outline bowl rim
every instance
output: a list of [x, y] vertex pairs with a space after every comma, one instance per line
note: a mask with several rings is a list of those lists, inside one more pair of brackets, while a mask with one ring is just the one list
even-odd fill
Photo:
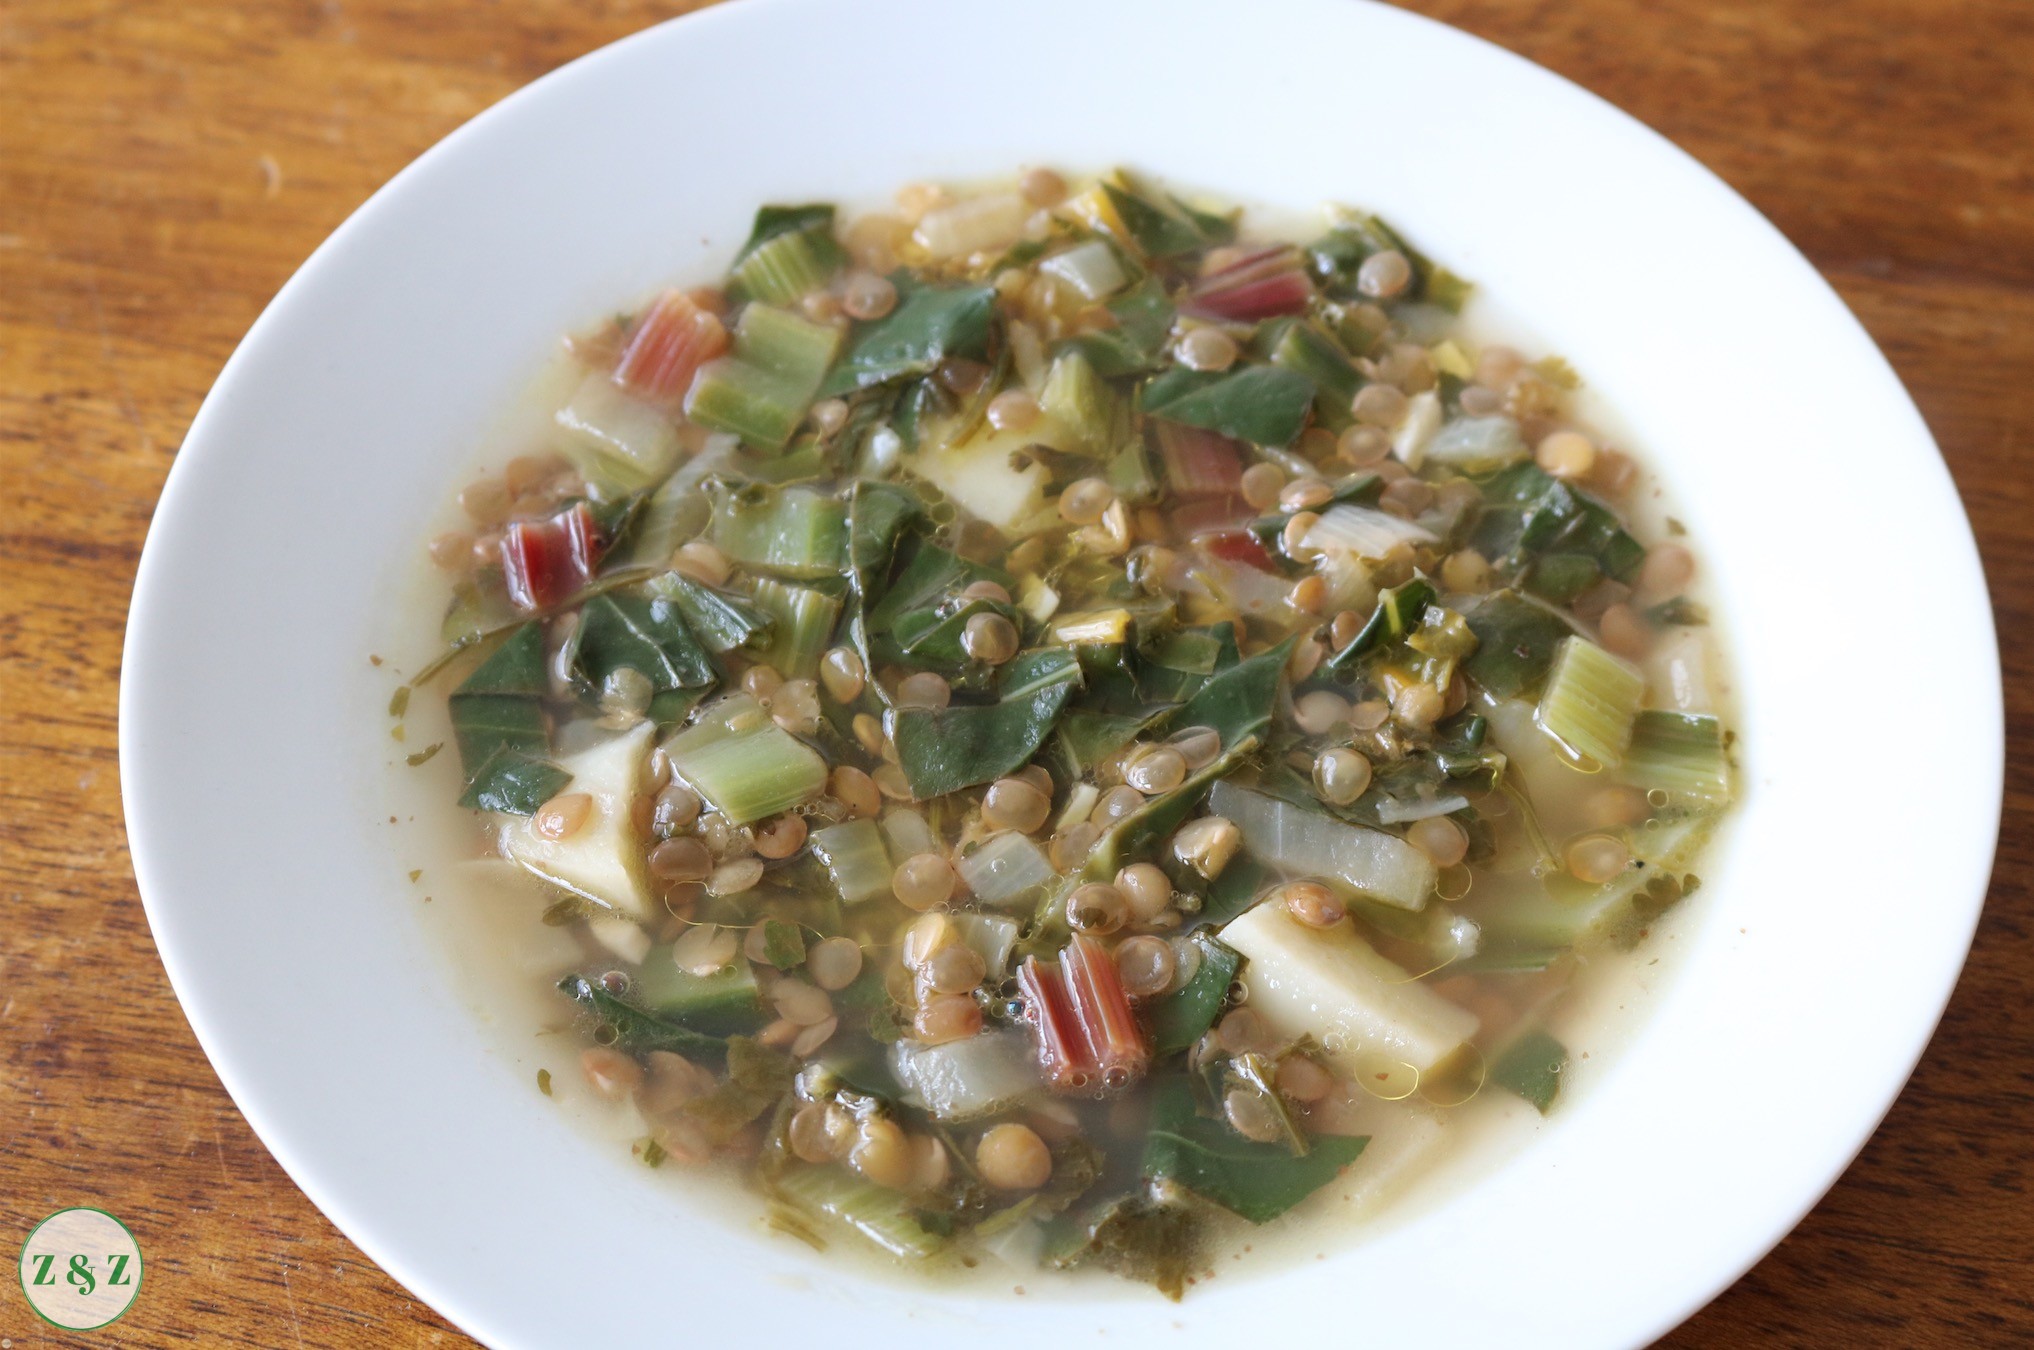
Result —
[[[285, 1172], [345, 1235], [401, 1283], [479, 1340], [503, 1331], [495, 1319], [443, 1285], [375, 1215], [359, 1212], [316, 1159], [270, 1119], [261, 1084], [244, 1076], [229, 1047], [227, 1029], [208, 1020], [188, 968], [142, 785], [158, 779], [135, 737], [154, 631], [174, 613], [176, 600], [158, 539], [191, 511], [198, 463], [226, 453], [212, 430], [238, 395], [247, 365], [317, 275], [332, 267], [354, 238], [439, 165], [458, 158], [516, 112], [588, 79], [646, 47], [716, 28], [781, 23], [825, 0], [745, 0], [674, 17], [592, 50], [524, 85], [453, 130], [384, 183], [316, 248], [263, 309], [224, 366], [200, 407], [166, 478], [137, 570], [130, 606], [119, 692], [120, 771], [133, 871], [167, 975], [202, 1048], [240, 1111]], [[1795, 1183], [1785, 1221], [1746, 1245], [1737, 1263], [1689, 1285], [1677, 1306], [1659, 1309], [1646, 1336], [1658, 1336], [1689, 1317], [1766, 1256], [1838, 1181], [1889, 1111], [1938, 1025], [1963, 966], [1961, 957], [1942, 972], [1922, 999], [1935, 1009], [1910, 1043], [1882, 1063], [1878, 1108], [1856, 1124], [1849, 1146]], [[1906, 404], [1945, 482], [1948, 470], [1895, 371], [1814, 265], [1717, 174], [1636, 119], [1566, 78], [1490, 42], [1422, 15], [1359, 0], [1355, 4], [1390, 16], [1386, 22], [1442, 31], [1594, 103], [1598, 113], [1649, 141], [1648, 154], [1668, 156], [1754, 217], [1757, 223], [1843, 314]], [[1989, 658], [1970, 673], [1979, 684], [1978, 720], [1997, 728], [1970, 791], [1993, 823], [1982, 884], [1947, 926], [1966, 955], [1987, 893], [2003, 799], [2003, 696], [1998, 649], [1980, 556], [1966, 515], [1958, 508], [1962, 562], [1983, 603], [1984, 631], [1967, 635]]]

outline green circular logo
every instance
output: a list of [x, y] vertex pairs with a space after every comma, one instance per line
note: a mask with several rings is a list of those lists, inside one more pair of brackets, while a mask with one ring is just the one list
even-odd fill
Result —
[[20, 1253], [20, 1279], [23, 1292], [34, 1311], [53, 1326], [69, 1330], [90, 1330], [106, 1326], [121, 1317], [134, 1303], [143, 1280], [143, 1261], [138, 1241], [122, 1222], [104, 1210], [71, 1207], [48, 1216], [31, 1232]]

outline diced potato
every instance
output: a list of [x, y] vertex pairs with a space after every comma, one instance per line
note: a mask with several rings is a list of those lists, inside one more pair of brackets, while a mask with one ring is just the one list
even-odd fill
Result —
[[1014, 192], [968, 197], [927, 213], [918, 224], [913, 238], [935, 259], [954, 258], [1011, 244], [1021, 235], [1032, 211], [1025, 199]]
[[647, 722], [626, 733], [561, 760], [559, 765], [573, 775], [568, 791], [589, 793], [594, 807], [585, 824], [565, 839], [548, 839], [537, 831], [533, 818], [513, 818], [502, 827], [502, 846], [508, 857], [532, 873], [629, 918], [647, 923], [657, 912], [645, 861], [646, 845], [636, 826], [636, 806], [648, 789], [647, 762], [655, 726]]
[[1219, 936], [1246, 958], [1240, 977], [1248, 992], [1247, 1001], [1283, 1039], [1312, 1035], [1343, 1070], [1354, 1073], [1377, 1056], [1403, 1061], [1423, 1074], [1458, 1051], [1477, 1029], [1479, 1020], [1379, 954], [1346, 923], [1325, 930], [1307, 927], [1294, 920], [1281, 903], [1261, 903], [1229, 923]]
[[1008, 534], [1025, 534], [1057, 520], [1045, 498], [1050, 476], [1044, 465], [1021, 452], [1038, 443], [1062, 450], [1073, 443], [1049, 417], [1044, 417], [1024, 429], [997, 430], [985, 423], [972, 437], [948, 449], [923, 451], [910, 462], [910, 467], [967, 511]]

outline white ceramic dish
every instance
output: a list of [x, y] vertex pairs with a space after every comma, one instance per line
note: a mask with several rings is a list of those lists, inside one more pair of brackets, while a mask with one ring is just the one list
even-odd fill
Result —
[[[164, 961], [195, 1030], [246, 1117], [297, 1182], [371, 1256], [454, 1321], [494, 1346], [643, 1345], [753, 1338], [764, 1327], [824, 1326], [838, 1350], [989, 1332], [1015, 1343], [1106, 1334], [1111, 1344], [1260, 1343], [1355, 1315], [1370, 1338], [1436, 1344], [1627, 1346], [1654, 1337], [1734, 1279], [1794, 1224], [1862, 1145], [1920, 1055], [1961, 965], [1989, 873], [2002, 783], [2001, 704], [1991, 618], [1972, 538], [1928, 433], [1887, 365], [1833, 293], [1762, 217], [1687, 157], [1596, 98], [1502, 51], [1399, 11], [1345, 0], [1040, 0], [968, 7], [917, 0], [751, 0], [641, 34], [558, 71], [475, 121], [405, 171], [319, 249], [256, 324], [199, 413], [166, 488], [136, 583], [122, 691], [122, 768], [135, 868]], [[1265, 1278], [1218, 1281], [1176, 1308], [1144, 1292], [991, 1299], [868, 1282], [797, 1247], [698, 1221], [540, 1108], [527, 1080], [489, 1059], [471, 1015], [444, 991], [443, 953], [421, 941], [385, 824], [369, 819], [387, 687], [365, 664], [393, 561], [408, 555], [485, 428], [560, 330], [725, 260], [762, 200], [874, 198], [913, 178], [972, 178], [1024, 162], [1136, 167], [1243, 199], [1300, 208], [1337, 198], [1380, 208], [1606, 390], [1704, 545], [1714, 595], [1735, 634], [1748, 800], [1675, 976], [1628, 1049], [1523, 1152], [1480, 1184], [1371, 1240]], [[1882, 779], [1886, 630], [1921, 623], [1931, 652], [1931, 781], [1891, 813], [1857, 789]], [[1062, 77], [1066, 93], [1041, 98], [999, 69]]]

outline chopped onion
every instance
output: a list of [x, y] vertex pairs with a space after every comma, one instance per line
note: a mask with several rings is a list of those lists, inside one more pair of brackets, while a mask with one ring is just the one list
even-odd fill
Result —
[[924, 817], [918, 810], [908, 807], [896, 807], [885, 811], [880, 820], [880, 828], [891, 856], [898, 859], [909, 858], [923, 853], [940, 851], [939, 841]]
[[1429, 445], [1439, 430], [1442, 422], [1442, 410], [1437, 394], [1430, 390], [1412, 396], [1405, 416], [1395, 434], [1393, 445], [1393, 454], [1410, 469], [1419, 469]]
[[1403, 544], [1430, 544], [1438, 541], [1438, 536], [1423, 526], [1376, 509], [1344, 503], [1330, 507], [1307, 533], [1304, 542], [1307, 547], [1326, 553], [1340, 551], [1364, 558], [1382, 558]]
[[1388, 798], [1380, 803], [1376, 813], [1380, 822], [1388, 824], [1405, 823], [1445, 815], [1464, 808], [1469, 804], [1467, 798], [1460, 795], [1451, 795], [1428, 801]]
[[1063, 282], [1089, 301], [1095, 301], [1112, 294], [1127, 284], [1128, 278], [1113, 248], [1103, 240], [1092, 240], [1046, 259], [1038, 263], [1038, 270]]
[[1525, 457], [1527, 450], [1516, 422], [1508, 416], [1494, 415], [1479, 417], [1463, 417], [1442, 427], [1425, 445], [1425, 458], [1471, 473], [1489, 472]]
[[1016, 920], [1006, 916], [960, 911], [948, 914], [948, 922], [960, 935], [963, 942], [983, 958], [986, 970], [984, 980], [992, 985], [1009, 974], [1009, 962], [1022, 926]]
[[1438, 871], [1425, 854], [1394, 835], [1349, 824], [1224, 780], [1216, 782], [1209, 796], [1209, 812], [1234, 820], [1242, 834], [1244, 847], [1259, 861], [1296, 876], [1338, 881], [1380, 902], [1410, 910], [1422, 909], [1434, 888]]
[[1012, 243], [1021, 235], [1032, 211], [1021, 194], [1009, 193], [970, 197], [925, 214], [916, 228], [914, 239], [936, 259], [954, 258]]
[[991, 837], [979, 847], [956, 862], [955, 869], [975, 897], [989, 905], [1004, 902], [1057, 879], [1057, 875], [1043, 851], [1027, 836], [1015, 831], [1005, 831]]
[[993, 1030], [959, 1040], [928, 1046], [901, 1039], [892, 1047], [892, 1062], [899, 1082], [936, 1118], [946, 1121], [975, 1119], [999, 1111], [1042, 1086], [1038, 1065], [1025, 1034], [1014, 1030]]

